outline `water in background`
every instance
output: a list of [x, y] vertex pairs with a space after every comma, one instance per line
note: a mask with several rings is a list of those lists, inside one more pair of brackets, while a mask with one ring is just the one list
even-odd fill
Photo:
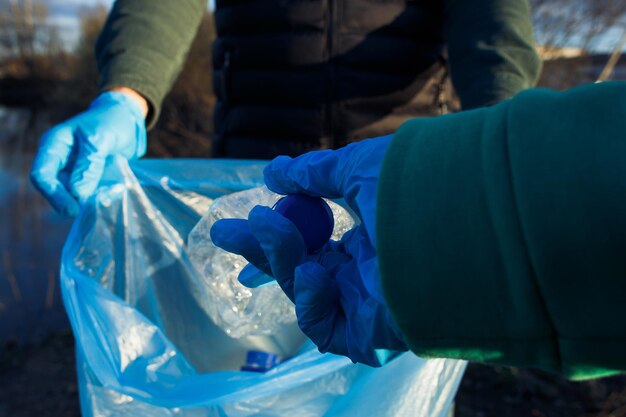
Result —
[[46, 115], [33, 113], [26, 109], [0, 108], [0, 347], [7, 342], [29, 343], [38, 341], [53, 331], [69, 328], [59, 291], [59, 261], [63, 243], [72, 222], [55, 213], [31, 185], [28, 175], [35, 148], [41, 134], [49, 125]]

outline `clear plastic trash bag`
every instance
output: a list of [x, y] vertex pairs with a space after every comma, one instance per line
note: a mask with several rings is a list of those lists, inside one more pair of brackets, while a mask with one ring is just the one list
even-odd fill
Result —
[[[131, 169], [123, 159], [110, 159], [99, 191], [85, 206], [74, 223], [63, 250], [61, 270], [62, 294], [76, 340], [77, 361], [81, 407], [84, 416], [213, 416], [217, 417], [270, 416], [380, 416], [444, 417], [447, 413], [463, 373], [465, 362], [449, 360], [423, 360], [410, 353], [403, 354], [380, 369], [354, 364], [344, 357], [319, 353], [294, 324], [273, 335], [232, 339], [210, 321], [202, 280], [189, 261], [185, 246], [188, 234], [217, 196], [261, 185], [264, 162], [221, 160], [145, 160], [134, 163]], [[248, 350], [262, 350], [291, 358], [265, 373], [239, 372]]]
[[[199, 275], [204, 279], [205, 297], [212, 307], [208, 312], [212, 321], [227, 333], [230, 337], [237, 338], [253, 335], [270, 335], [280, 331], [287, 325], [297, 321], [294, 305], [274, 280], [257, 288], [247, 288], [238, 281], [239, 274], [248, 262], [242, 256], [223, 250], [212, 243], [210, 235], [211, 227], [217, 220], [227, 218], [247, 218], [251, 209], [257, 205], [273, 207], [282, 196], [274, 193], [262, 186], [230, 194], [217, 198], [189, 234], [187, 241], [187, 254]], [[351, 214], [343, 207], [332, 201], [327, 201], [333, 214], [334, 224], [332, 239], [340, 240], [344, 233], [352, 229], [355, 223]], [[258, 272], [264, 281], [272, 278]]]

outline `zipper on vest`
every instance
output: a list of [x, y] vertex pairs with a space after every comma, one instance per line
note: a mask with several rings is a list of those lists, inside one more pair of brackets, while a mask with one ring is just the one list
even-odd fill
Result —
[[224, 56], [224, 60], [222, 70], [222, 88], [223, 102], [228, 104], [229, 100], [229, 95], [228, 91], [230, 86], [230, 81], [231, 51], [227, 50]]

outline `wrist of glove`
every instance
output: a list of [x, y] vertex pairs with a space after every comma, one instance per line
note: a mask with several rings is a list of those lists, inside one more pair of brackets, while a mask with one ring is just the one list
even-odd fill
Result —
[[[124, 93], [118, 92], [105, 92], [97, 96], [90, 104], [88, 111], [92, 110], [98, 112], [110, 112], [107, 116], [107, 121], [115, 124], [114, 129], [119, 135], [115, 137], [119, 142], [111, 145], [113, 149], [119, 150], [121, 154], [129, 159], [137, 159], [145, 155], [147, 144], [147, 134], [145, 126], [145, 117], [142, 109], [140, 105], [135, 99]], [[133, 129], [128, 132], [122, 132], [121, 129]], [[126, 113], [128, 119], [124, 118], [121, 113]]]
[[144, 117], [139, 103], [128, 95], [118, 92], [107, 92], [98, 96], [91, 104], [87, 110], [60, 124], [55, 126], [43, 135], [31, 171], [31, 179], [34, 185], [48, 200], [56, 210], [66, 215], [74, 215], [78, 212], [79, 204], [93, 194], [103, 174], [107, 158], [115, 155], [130, 159], [138, 158], [144, 155], [146, 150], [146, 131]]

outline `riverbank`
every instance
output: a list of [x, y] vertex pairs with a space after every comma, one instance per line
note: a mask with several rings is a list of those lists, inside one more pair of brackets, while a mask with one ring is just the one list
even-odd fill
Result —
[[58, 287], [60, 252], [71, 221], [56, 214], [30, 183], [28, 176], [38, 138], [49, 125], [49, 116], [43, 113], [35, 114], [24, 108], [1, 108], [0, 116], [0, 343], [28, 344], [37, 343], [52, 332], [69, 329]]

